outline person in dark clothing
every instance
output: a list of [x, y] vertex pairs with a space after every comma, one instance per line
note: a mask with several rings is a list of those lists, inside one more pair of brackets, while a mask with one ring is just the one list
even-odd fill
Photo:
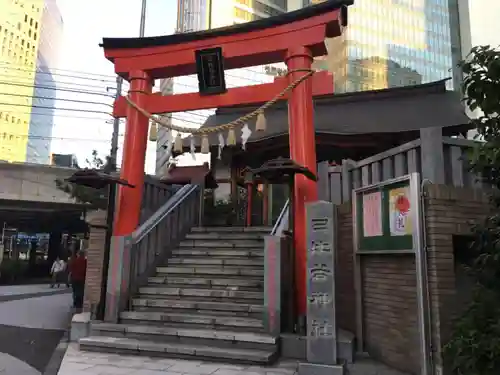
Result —
[[70, 261], [69, 266], [69, 275], [72, 287], [73, 293], [73, 307], [78, 310], [81, 310], [83, 307], [84, 294], [85, 278], [86, 274], [87, 262], [84, 251], [79, 251], [77, 256]]

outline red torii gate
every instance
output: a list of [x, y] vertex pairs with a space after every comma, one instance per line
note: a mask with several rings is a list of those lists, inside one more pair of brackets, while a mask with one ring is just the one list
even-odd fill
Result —
[[[239, 25], [206, 31], [158, 37], [136, 38], [104, 38], [102, 44], [106, 58], [114, 63], [116, 73], [130, 82], [129, 100], [151, 114], [158, 114], [266, 102], [272, 99], [286, 87], [311, 69], [313, 57], [326, 55], [325, 38], [340, 36], [347, 21], [345, 6], [352, 4], [352, 0], [336, 0], [323, 3], [279, 16]], [[288, 77], [277, 79], [272, 83], [233, 88], [220, 95], [202, 96], [198, 93], [181, 94], [166, 96], [152, 94], [153, 79], [176, 77], [196, 73], [195, 50], [222, 47], [225, 69], [241, 68], [280, 62], [285, 62], [289, 71]], [[128, 103], [123, 96], [115, 102], [114, 117], [127, 117], [121, 172], [121, 178], [136, 187], [120, 186], [113, 236], [118, 240], [129, 235], [138, 227], [144, 177], [145, 156], [148, 136], [148, 118]], [[316, 173], [315, 132], [313, 118], [313, 95], [321, 95], [333, 92], [333, 79], [327, 72], [314, 74], [313, 79], [307, 79], [285, 96], [289, 103], [289, 138], [291, 159]], [[301, 175], [296, 175], [293, 202], [295, 208], [294, 227], [296, 269], [297, 313], [304, 317], [306, 310], [306, 239], [305, 202], [317, 200], [317, 184]]]

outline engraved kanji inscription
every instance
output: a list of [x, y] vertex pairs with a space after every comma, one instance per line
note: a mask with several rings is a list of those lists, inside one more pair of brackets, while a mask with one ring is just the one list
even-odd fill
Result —
[[311, 220], [311, 227], [313, 231], [321, 231], [328, 230], [329, 226], [329, 219], [327, 218], [314, 218], [312, 219]]
[[328, 305], [332, 302], [332, 297], [330, 294], [326, 293], [312, 293], [309, 298], [309, 302], [314, 305], [321, 307]]
[[328, 242], [322, 241], [312, 241], [311, 247], [310, 250], [312, 253], [331, 253], [332, 251], [332, 244]]
[[333, 327], [331, 323], [329, 321], [325, 320], [313, 320], [311, 323], [310, 332], [310, 336], [317, 337], [329, 337], [333, 336]]
[[310, 267], [309, 272], [311, 281], [316, 282], [323, 282], [328, 280], [332, 275], [332, 270], [328, 268], [326, 264], [316, 264], [311, 268]]

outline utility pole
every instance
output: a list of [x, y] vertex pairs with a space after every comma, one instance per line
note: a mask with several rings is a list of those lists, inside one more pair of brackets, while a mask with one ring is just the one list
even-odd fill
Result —
[[[111, 241], [114, 219], [114, 214], [116, 202], [118, 187], [116, 184], [110, 184], [108, 188], [108, 199], [105, 246], [103, 260], [103, 266], [101, 278], [101, 287], [100, 300], [96, 310], [97, 319], [104, 320], [107, 286], [107, 281], [109, 265]], [[113, 130], [111, 142], [110, 158], [111, 168], [111, 173], [116, 172], [117, 168], [118, 141], [119, 133], [120, 118], [114, 118], [113, 123]], [[142, 0], [142, 1], [139, 36], [144, 38], [145, 30], [146, 13], [147, 5], [147, 0]], [[121, 97], [123, 82], [123, 78], [117, 75], [116, 83], [117, 81], [115, 100], [117, 100]]]
[[144, 37], [145, 31], [146, 16], [147, 4], [147, 0], [142, 0], [142, 6], [141, 13], [140, 26], [139, 35], [140, 37]]
[[[112, 172], [115, 172], [117, 169], [117, 164], [118, 142], [119, 132], [120, 118], [115, 117], [113, 121], [113, 130], [111, 142], [110, 159]], [[119, 99], [121, 95], [123, 82], [123, 78], [117, 76], [116, 80], [117, 84], [116, 89], [115, 100]]]

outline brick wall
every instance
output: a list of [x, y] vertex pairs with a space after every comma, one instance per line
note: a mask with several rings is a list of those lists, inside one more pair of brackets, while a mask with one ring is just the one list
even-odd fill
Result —
[[463, 235], [470, 234], [471, 224], [484, 218], [490, 208], [487, 198], [482, 191], [438, 185], [430, 185], [426, 187], [426, 197], [425, 202], [428, 255], [428, 273], [430, 298], [433, 354], [434, 361], [436, 368], [446, 371], [442, 367], [441, 347], [445, 344], [449, 337], [451, 330], [451, 322], [461, 304], [455, 282], [455, 266], [453, 250], [453, 235]]
[[[414, 257], [410, 255], [362, 255], [361, 260], [361, 275], [362, 279], [364, 343], [367, 351], [372, 357], [404, 371], [415, 373], [418, 368], [419, 354], [416, 307], [416, 282]], [[338, 324], [340, 328], [356, 333], [356, 311], [353, 260], [353, 241], [352, 206], [350, 202], [337, 206], [338, 244], [336, 278], [337, 286], [336, 291], [337, 313]]]
[[337, 321], [339, 327], [352, 333], [356, 333], [355, 296], [353, 266], [353, 238], [352, 215], [352, 207], [350, 203], [346, 203], [341, 205], [337, 206], [337, 222], [338, 228], [337, 235], [336, 286], [336, 291]]
[[100, 299], [103, 259], [105, 244], [105, 238], [106, 230], [104, 227], [106, 224], [106, 212], [99, 210], [88, 215], [87, 220], [90, 226], [90, 233], [88, 243], [86, 250], [87, 260], [87, 268], [85, 284], [84, 311], [93, 311], [97, 305]]
[[417, 310], [417, 300], [415, 266], [415, 256], [406, 254], [399, 254], [391, 255], [386, 254], [382, 255], [360, 255], [360, 260], [362, 293], [363, 299], [363, 322], [365, 350], [374, 358], [380, 360], [397, 369], [413, 374], [418, 374], [420, 357]]

